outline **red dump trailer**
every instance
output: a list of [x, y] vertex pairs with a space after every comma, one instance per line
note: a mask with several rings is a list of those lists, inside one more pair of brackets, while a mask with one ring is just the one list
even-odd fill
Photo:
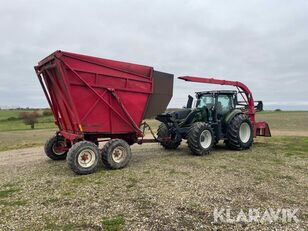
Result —
[[[45, 144], [45, 153], [53, 160], [67, 159], [69, 165], [73, 171], [79, 174], [86, 174], [94, 172], [99, 166], [101, 162], [107, 167], [115, 169], [125, 167], [128, 163], [131, 157], [130, 145], [138, 142], [138, 138], [143, 137], [143, 132], [140, 128], [143, 119], [153, 117], [158, 114], [164, 112], [172, 96], [173, 86], [173, 75], [154, 70], [153, 67], [105, 59], [61, 51], [57, 51], [38, 63], [35, 70], [54, 116], [55, 122], [60, 131]], [[97, 143], [107, 138], [108, 142], [104, 146], [101, 156]]]

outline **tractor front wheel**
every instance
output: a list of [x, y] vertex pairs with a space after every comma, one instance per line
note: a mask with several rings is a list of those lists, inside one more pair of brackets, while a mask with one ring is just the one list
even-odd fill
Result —
[[160, 140], [160, 144], [166, 149], [175, 149], [180, 145], [181, 141], [181, 139], [179, 140], [174, 137], [173, 136], [169, 131], [167, 127], [164, 123], [161, 123], [158, 128], [157, 133], [158, 139]]
[[132, 156], [131, 150], [129, 144], [125, 141], [121, 139], [111, 139], [111, 140], [107, 142], [104, 146], [102, 150], [102, 160], [105, 167], [109, 169], [118, 169], [123, 168], [127, 166]]
[[227, 129], [227, 138], [226, 143], [229, 148], [237, 150], [241, 150], [250, 148], [253, 142], [253, 128], [251, 122], [249, 118], [246, 114], [238, 114], [231, 120], [229, 125]]
[[45, 144], [44, 149], [45, 153], [50, 159], [55, 160], [62, 160], [66, 159], [67, 154], [67, 150], [66, 143], [64, 137], [55, 135], [56, 136], [51, 137]]
[[67, 155], [67, 161], [69, 166], [76, 174], [83, 175], [92, 173], [96, 171], [101, 164], [101, 156], [99, 152], [98, 146], [93, 143], [94, 142], [85, 141], [81, 141], [79, 142], [74, 144], [70, 149]]
[[190, 149], [193, 155], [197, 155], [200, 156], [208, 154], [211, 150], [214, 144], [215, 139], [213, 131], [211, 127], [211, 126], [206, 123], [202, 122], [197, 122], [193, 124], [189, 130], [187, 138], [188, 146]]

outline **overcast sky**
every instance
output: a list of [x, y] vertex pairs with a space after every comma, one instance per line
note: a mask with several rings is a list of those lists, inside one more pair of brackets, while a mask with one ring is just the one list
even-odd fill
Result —
[[[263, 100], [266, 108], [299, 109], [308, 111], [308, 0], [248, 1], [224, 1], [186, 0], [162, 1], [113, 0], [81, 1], [13, 0], [2, 0], [0, 10], [0, 105], [16, 106], [47, 107], [47, 102], [34, 72], [33, 67], [38, 61], [56, 50], [62, 50], [137, 63], [152, 66], [158, 70], [173, 73], [177, 76], [185, 75], [212, 76], [223, 79], [242, 81], [250, 87], [256, 100]], [[223, 89], [223, 87], [192, 83], [175, 80], [174, 95], [169, 107], [179, 107], [185, 105], [187, 94], [200, 90]]]

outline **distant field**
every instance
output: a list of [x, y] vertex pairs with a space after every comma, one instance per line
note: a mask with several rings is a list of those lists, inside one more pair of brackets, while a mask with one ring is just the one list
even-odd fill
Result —
[[[23, 123], [22, 120], [17, 120], [9, 121], [8, 118], [13, 117], [18, 118], [19, 113], [26, 110], [0, 110], [0, 151], [35, 146], [44, 144], [47, 139], [58, 129], [55, 125], [53, 117], [51, 116], [39, 117], [39, 123], [35, 124], [35, 129], [31, 130], [30, 126]], [[303, 132], [308, 135], [308, 112], [262, 112], [257, 114], [257, 120], [262, 121], [267, 121], [269, 124], [272, 131], [276, 134], [282, 135], [286, 135], [286, 133], [278, 133], [282, 131], [292, 132], [292, 136], [302, 136]], [[160, 122], [153, 119], [147, 121], [152, 128], [155, 133]]]
[[[12, 117], [18, 118], [19, 113], [24, 112], [31, 112], [35, 110], [27, 109], [22, 110], [16, 109], [3, 109], [1, 110], [0, 111], [0, 121], [5, 120], [11, 117]], [[38, 110], [38, 112], [42, 112], [44, 110]]]
[[16, 131], [0, 132], [0, 151], [4, 151], [13, 149], [17, 149], [30, 147], [42, 145], [46, 142], [46, 140], [54, 134], [56, 130], [54, 129], [36, 129], [34, 130], [26, 130]]
[[257, 113], [257, 120], [262, 121], [267, 121], [269, 124], [271, 129], [276, 130], [280, 130], [301, 131], [308, 131], [308, 112], [306, 111], [282, 112], [284, 111], [280, 112], [263, 112]]
[[[21, 119], [18, 119], [21, 112], [33, 112], [33, 110], [0, 110], [0, 132], [5, 131], [29, 130], [31, 129], [29, 125], [25, 125]], [[53, 116], [44, 116], [38, 118], [38, 123], [34, 125], [36, 129], [51, 129], [56, 128], [54, 121]], [[43, 110], [38, 110], [39, 114], [43, 112]]]
[[[54, 122], [53, 116], [43, 116], [38, 118], [38, 122], [35, 126], [35, 129], [31, 129], [29, 125], [25, 125], [21, 119], [19, 119], [19, 114], [22, 112], [32, 112], [35, 110], [0, 110], [0, 151], [23, 148], [41, 145], [45, 143], [45, 142], [51, 135], [55, 133], [56, 129]], [[38, 110], [39, 113], [42, 114], [43, 110]]]

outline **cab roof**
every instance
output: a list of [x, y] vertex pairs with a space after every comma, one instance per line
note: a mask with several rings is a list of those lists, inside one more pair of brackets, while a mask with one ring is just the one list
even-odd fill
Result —
[[239, 93], [235, 90], [214, 90], [212, 91], [208, 91], [196, 92], [196, 95], [201, 96], [201, 95], [210, 94], [224, 94], [233, 95]]

